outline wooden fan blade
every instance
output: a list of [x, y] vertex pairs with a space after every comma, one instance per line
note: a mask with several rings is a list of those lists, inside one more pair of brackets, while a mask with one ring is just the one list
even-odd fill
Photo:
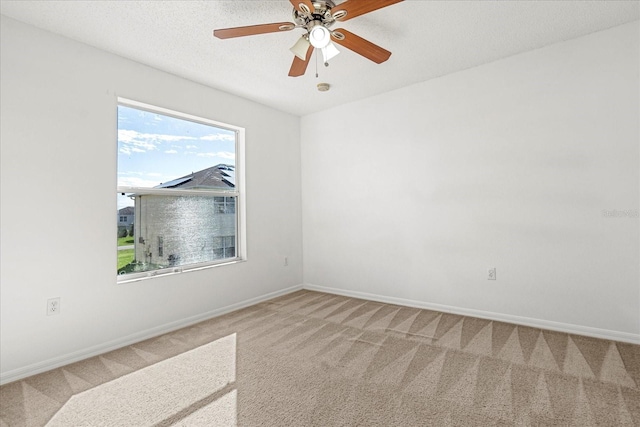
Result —
[[296, 10], [307, 13], [306, 12], [306, 11], [300, 7], [301, 3], [305, 5], [306, 5], [310, 12], [310, 13], [314, 13], [315, 8], [313, 5], [312, 0], [290, 0], [290, 2]]
[[332, 40], [336, 43], [341, 45], [379, 64], [389, 59], [391, 52], [348, 31], [343, 29], [338, 29], [332, 32]]
[[263, 24], [257, 25], [220, 29], [214, 30], [213, 35], [218, 38], [223, 39], [238, 37], [261, 34], [284, 31], [289, 31], [295, 28], [295, 24], [290, 22], [281, 22], [279, 23]]
[[333, 16], [340, 11], [345, 11], [347, 12], [346, 16], [336, 19], [339, 21], [346, 21], [355, 17], [395, 4], [404, 0], [347, 0], [347, 1], [334, 7], [331, 12]]
[[314, 48], [310, 45], [308, 48], [306, 55], [306, 59], [302, 60], [296, 56], [294, 56], [294, 59], [288, 75], [292, 77], [296, 77], [304, 75], [310, 59], [311, 58], [311, 54]]

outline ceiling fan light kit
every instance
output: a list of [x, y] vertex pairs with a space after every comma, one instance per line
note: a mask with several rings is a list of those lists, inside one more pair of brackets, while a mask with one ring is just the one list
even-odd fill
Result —
[[306, 32], [294, 45], [290, 50], [295, 55], [288, 75], [294, 77], [304, 75], [311, 56], [310, 53], [315, 49], [320, 49], [323, 56], [323, 62], [328, 66], [328, 61], [339, 53], [332, 41], [379, 64], [389, 59], [391, 53], [379, 46], [344, 29], [329, 30], [337, 22], [342, 22], [402, 1], [404, 0], [348, 0], [336, 6], [332, 0], [289, 0], [293, 7], [293, 22], [286, 22], [220, 29], [214, 30], [214, 36], [222, 39], [277, 32], [291, 31], [296, 28], [302, 28]]
[[322, 48], [321, 50], [323, 55], [323, 62], [327, 65], [328, 65], [328, 61], [340, 53], [333, 43], [329, 42], [327, 46]]
[[291, 52], [300, 59], [304, 61], [306, 60], [307, 51], [308, 51], [310, 44], [306, 37], [303, 35], [298, 40], [293, 47], [289, 48]]
[[313, 24], [311, 28], [308, 33], [309, 41], [314, 47], [319, 49], [324, 48], [330, 43], [330, 35], [329, 30], [325, 27], [318, 21], [313, 21]]

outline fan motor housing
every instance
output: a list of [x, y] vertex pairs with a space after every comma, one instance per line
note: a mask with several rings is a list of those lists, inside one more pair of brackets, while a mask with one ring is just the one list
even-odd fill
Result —
[[293, 19], [298, 25], [307, 28], [311, 22], [318, 22], [327, 28], [335, 22], [335, 18], [331, 13], [332, 8], [336, 5], [330, 0], [313, 1], [314, 10], [310, 10], [305, 3], [299, 3], [299, 10], [294, 7], [293, 10]]

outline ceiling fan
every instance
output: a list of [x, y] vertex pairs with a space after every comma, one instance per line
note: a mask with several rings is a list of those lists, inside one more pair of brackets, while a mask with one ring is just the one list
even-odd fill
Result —
[[383, 48], [346, 30], [341, 28], [333, 30], [328, 29], [337, 22], [343, 22], [356, 17], [402, 1], [404, 0], [348, 0], [338, 5], [331, 0], [290, 0], [293, 6], [293, 22], [282, 22], [213, 30], [214, 36], [223, 39], [277, 32], [290, 31], [296, 28], [303, 28], [306, 32], [291, 49], [295, 56], [288, 75], [294, 77], [302, 76], [305, 72], [314, 48], [321, 49], [323, 57], [323, 61], [327, 66], [329, 60], [339, 53], [332, 41], [365, 57], [378, 64], [384, 62], [390, 57], [391, 53]]

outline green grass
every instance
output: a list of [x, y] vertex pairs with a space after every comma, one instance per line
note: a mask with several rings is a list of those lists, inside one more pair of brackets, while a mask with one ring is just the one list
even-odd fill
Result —
[[118, 238], [118, 246], [122, 246], [133, 245], [134, 243], [134, 238], [133, 236], [130, 236], [126, 237]]
[[119, 272], [123, 267], [124, 267], [130, 264], [134, 259], [134, 249], [127, 249], [125, 250], [119, 250], [118, 253], [118, 263], [117, 268]]

